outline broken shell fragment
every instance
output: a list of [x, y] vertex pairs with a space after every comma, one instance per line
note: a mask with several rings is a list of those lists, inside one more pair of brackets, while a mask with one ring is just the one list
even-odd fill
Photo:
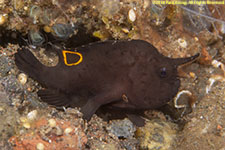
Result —
[[212, 66], [216, 68], [220, 68], [223, 72], [223, 75], [213, 75], [209, 78], [208, 82], [210, 83], [207, 85], [205, 91], [206, 89], [206, 94], [208, 94], [211, 89], [213, 85], [216, 81], [225, 82], [225, 67], [223, 63], [219, 61], [215, 60], [214, 59], [211, 63]]
[[221, 68], [224, 72], [225, 66], [224, 68], [224, 64], [216, 60], [214, 60], [213, 59], [212, 64], [215, 68]]
[[210, 77], [208, 81], [209, 83], [206, 87], [206, 94], [208, 94], [211, 89], [213, 85], [216, 81], [225, 82], [225, 78], [223, 76], [219, 75], [214, 75]]
[[31, 121], [35, 120], [37, 118], [37, 114], [38, 114], [37, 110], [34, 110], [30, 112], [27, 114], [27, 119]]
[[14, 0], [12, 1], [14, 9], [18, 10], [24, 7], [24, 1], [22, 0]]
[[181, 95], [186, 94], [190, 97], [192, 97], [192, 93], [190, 91], [186, 90], [181, 90], [183, 91], [178, 92], [175, 98], [174, 99], [174, 107], [179, 109], [180, 108], [184, 108], [188, 106], [185, 105], [180, 105], [179, 106], [178, 101]]
[[[182, 117], [185, 113], [187, 109], [187, 108], [191, 108], [195, 107], [194, 101], [195, 103], [196, 99], [193, 95], [189, 90], [183, 90], [179, 92], [178, 92], [175, 98], [174, 99], [174, 107], [178, 109], [184, 108], [180, 116]], [[182, 95], [185, 94], [188, 96], [188, 100], [186, 104], [179, 104], [177, 103], [181, 103], [177, 101], [183, 101], [181, 100], [180, 99], [181, 95]], [[184, 102], [180, 102], [182, 103]]]

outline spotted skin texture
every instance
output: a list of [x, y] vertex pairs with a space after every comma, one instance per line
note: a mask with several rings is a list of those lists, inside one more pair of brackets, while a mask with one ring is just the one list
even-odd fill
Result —
[[[142, 40], [118, 41], [111, 41], [97, 42], [82, 46], [69, 51], [55, 48], [59, 57], [59, 61], [57, 65], [53, 67], [48, 67], [40, 63], [28, 49], [19, 50], [15, 55], [15, 61], [18, 68], [47, 88], [39, 91], [38, 94], [44, 102], [57, 106], [68, 106], [72, 101], [72, 97], [79, 94], [83, 91], [90, 93], [90, 97], [85, 105], [80, 108], [84, 119], [90, 120], [93, 114], [102, 106], [135, 112], [137, 110], [155, 109], [164, 105], [176, 95], [180, 86], [180, 81], [177, 72], [177, 66], [190, 62], [196, 59], [200, 54], [186, 58], [171, 59], [160, 54], [154, 46], [147, 42]], [[132, 114], [131, 120], [140, 120]], [[138, 124], [143, 126], [143, 123]]]

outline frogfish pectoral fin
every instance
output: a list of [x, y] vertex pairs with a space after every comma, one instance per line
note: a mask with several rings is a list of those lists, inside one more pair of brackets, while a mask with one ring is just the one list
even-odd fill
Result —
[[64, 94], [53, 90], [47, 89], [41, 89], [43, 90], [39, 90], [37, 94], [38, 94], [38, 95], [41, 99], [44, 102], [49, 103], [47, 104], [52, 105], [58, 107], [62, 107], [62, 106], [66, 107], [70, 105], [70, 99]]

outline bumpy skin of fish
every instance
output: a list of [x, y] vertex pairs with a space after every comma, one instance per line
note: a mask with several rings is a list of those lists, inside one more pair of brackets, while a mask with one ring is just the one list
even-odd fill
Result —
[[[107, 104], [117, 108], [130, 110], [151, 109], [158, 108], [165, 104], [175, 96], [180, 86], [180, 81], [177, 75], [177, 67], [182, 64], [195, 60], [200, 54], [191, 57], [172, 59], [164, 56], [158, 52], [156, 48], [146, 41], [140, 40], [131, 40], [129, 41], [108, 41], [91, 43], [91, 44], [78, 47], [72, 50], [63, 50], [55, 47], [59, 57], [59, 63], [53, 67], [48, 67], [40, 63], [28, 49], [19, 50], [15, 55], [15, 61], [18, 68], [26, 73], [31, 77], [47, 88], [46, 90], [40, 90], [38, 93], [42, 100], [52, 105], [61, 106], [68, 106], [71, 102], [71, 97], [78, 95], [82, 91], [88, 91], [92, 95], [85, 105], [80, 109], [84, 114], [84, 118], [89, 120], [99, 107]], [[126, 100], [122, 99], [125, 95]]]

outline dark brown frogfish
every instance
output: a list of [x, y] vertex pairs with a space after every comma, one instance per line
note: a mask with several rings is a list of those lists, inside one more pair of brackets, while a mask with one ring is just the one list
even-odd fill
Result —
[[[48, 67], [39, 62], [36, 58], [28, 49], [24, 48], [15, 54], [15, 62], [18, 68], [47, 88], [39, 91], [38, 94], [41, 99], [49, 104], [57, 106], [68, 106], [75, 95], [79, 95], [82, 90], [92, 94], [85, 105], [80, 108], [84, 119], [89, 120], [99, 107], [103, 105], [107, 107], [123, 110], [127, 110], [133, 112], [140, 110], [155, 109], [164, 105], [176, 95], [180, 86], [180, 82], [177, 71], [178, 66], [195, 60], [200, 55], [198, 54], [191, 57], [174, 59], [166, 57], [159, 53], [155, 47], [146, 41], [140, 40], [120, 41], [110, 40], [112, 41], [97, 42], [86, 45], [70, 50], [66, 50], [55, 48], [59, 57], [59, 61], [57, 65], [53, 67]], [[135, 118], [133, 113], [130, 118]], [[143, 126], [143, 122], [138, 124]]]

